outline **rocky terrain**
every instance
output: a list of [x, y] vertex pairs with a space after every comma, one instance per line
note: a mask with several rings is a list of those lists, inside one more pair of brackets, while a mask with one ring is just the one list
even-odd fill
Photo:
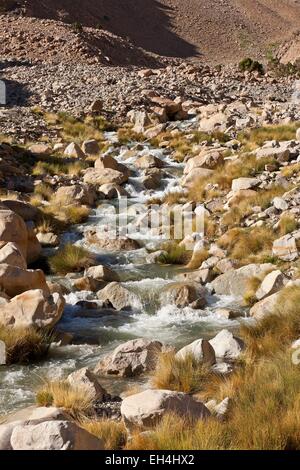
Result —
[[[81, 20], [85, 36], [77, 23], [77, 2], [52, 3], [46, 7], [35, 1], [5, 3], [14, 12], [0, 16], [1, 34], [9, 38], [7, 46], [2, 40], [0, 78], [5, 85], [7, 101], [0, 108], [0, 450], [77, 450], [204, 449], [299, 450], [300, 244], [300, 111], [299, 69], [293, 64], [282, 65], [273, 57], [268, 67], [249, 59], [236, 64], [218, 66], [182, 61], [176, 47], [171, 61], [155, 42], [150, 50], [147, 35], [124, 38], [124, 22], [112, 22], [115, 28], [95, 29], [96, 7], [101, 3], [101, 16], [109, 25], [113, 14], [106, 2], [91, 2]], [[261, 30], [260, 22], [274, 13], [273, 36], [280, 35], [282, 23], [297, 26], [298, 2], [223, 2], [223, 15], [234, 22], [256, 19], [253, 34]], [[181, 8], [186, 22], [193, 2], [171, 2], [173, 14]], [[263, 32], [257, 37], [256, 52], [265, 41]], [[211, 31], [209, 19], [204, 15], [207, 31]], [[184, 39], [187, 23], [183, 22], [181, 32]], [[145, 3], [145, 13], [154, 3]], [[212, 9], [218, 20], [219, 8]]]
[[[136, 65], [152, 54], [160, 56], [186, 58], [197, 57], [213, 63], [236, 62], [247, 56], [263, 58], [270, 46], [290, 39], [293, 33], [300, 30], [300, 5], [298, 0], [163, 0], [159, 2], [151, 0], [143, 0], [143, 9], [133, 0], [114, 1], [102, 0], [88, 0], [83, 11], [80, 0], [53, 0], [49, 3], [36, 0], [17, 1], [1, 0], [2, 8], [14, 7], [13, 11], [19, 18], [10, 20], [4, 17], [0, 18], [0, 29], [6, 40], [0, 47], [0, 53], [16, 57], [56, 60], [60, 59], [77, 61], [79, 59], [91, 60], [90, 51], [99, 53], [98, 61], [107, 61], [116, 65], [122, 65], [124, 60]], [[85, 33], [72, 36], [67, 25], [82, 25]], [[46, 52], [43, 57], [42, 45], [47, 45]], [[66, 42], [70, 43], [71, 49], [66, 48]], [[123, 53], [127, 46], [127, 54]], [[30, 41], [30, 48], [26, 47]]]

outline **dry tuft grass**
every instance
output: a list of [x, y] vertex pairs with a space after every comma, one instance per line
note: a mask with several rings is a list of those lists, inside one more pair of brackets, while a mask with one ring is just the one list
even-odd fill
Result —
[[208, 250], [204, 249], [203, 249], [193, 253], [192, 258], [189, 262], [186, 267], [189, 269], [198, 269], [202, 264], [205, 260], [209, 258], [209, 255]]
[[273, 240], [275, 239], [274, 231], [267, 227], [258, 227], [251, 229], [244, 229], [234, 228], [225, 233], [217, 242], [220, 247], [228, 250], [230, 257], [239, 261], [244, 264], [248, 264], [252, 262], [261, 262], [271, 256]]
[[192, 252], [186, 250], [184, 246], [179, 246], [178, 243], [177, 243], [173, 241], [169, 241], [171, 242], [167, 242], [162, 245], [161, 249], [167, 252], [167, 254], [163, 254], [159, 259], [160, 264], [165, 264], [184, 265], [188, 263], [190, 259], [191, 255]]
[[252, 150], [258, 147], [263, 145], [267, 141], [275, 140], [278, 141], [283, 141], [294, 140], [296, 131], [299, 125], [298, 123], [291, 123], [293, 124], [279, 125], [272, 125], [254, 129], [248, 129], [238, 134], [238, 139], [241, 143], [247, 147], [247, 150]]
[[51, 336], [45, 332], [39, 331], [33, 328], [16, 327], [0, 325], [0, 340], [6, 344], [7, 364], [21, 363], [22, 364], [31, 362], [40, 359], [45, 356], [46, 356], [51, 342]]
[[286, 214], [281, 216], [279, 223], [279, 227], [278, 228], [280, 236], [283, 236], [296, 230], [299, 226], [298, 222], [293, 215], [289, 214]]
[[127, 439], [127, 432], [124, 423], [115, 421], [102, 419], [103, 420], [85, 420], [80, 423], [81, 427], [82, 427], [90, 433], [100, 439], [104, 440], [104, 445], [106, 450], [119, 450], [123, 448], [126, 443]]
[[39, 406], [54, 406], [60, 408], [64, 408], [74, 419], [81, 419], [91, 414], [94, 400], [93, 394], [83, 387], [79, 387], [71, 386], [67, 381], [53, 381], [47, 380], [38, 390], [36, 396], [36, 401]]
[[178, 391], [188, 393], [192, 393], [199, 392], [209, 380], [209, 379], [212, 374], [209, 370], [209, 368], [203, 364], [196, 361], [192, 356], [188, 356], [184, 359], [180, 359], [176, 357], [174, 352], [169, 352], [160, 354], [156, 368], [153, 374], [151, 382], [155, 389], [160, 389]]
[[94, 256], [89, 252], [83, 248], [69, 243], [62, 248], [57, 251], [56, 254], [49, 258], [49, 265], [53, 273], [64, 274], [71, 272], [80, 272], [94, 263]]

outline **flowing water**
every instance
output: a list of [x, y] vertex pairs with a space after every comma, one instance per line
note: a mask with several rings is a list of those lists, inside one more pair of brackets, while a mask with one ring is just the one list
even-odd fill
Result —
[[[133, 238], [137, 238], [143, 247], [137, 250], [125, 252], [104, 252], [87, 243], [84, 236], [86, 230], [95, 229], [100, 230], [111, 226], [115, 216], [107, 205], [107, 201], [103, 201], [90, 217], [86, 224], [75, 227], [72, 232], [64, 234], [62, 243], [69, 241], [87, 248], [96, 253], [98, 264], [106, 264], [119, 274], [123, 285], [137, 294], [139, 300], [131, 311], [105, 312], [98, 317], [88, 318], [78, 316], [80, 309], [76, 304], [79, 300], [95, 300], [95, 294], [83, 291], [66, 294], [67, 303], [63, 317], [59, 325], [59, 329], [83, 337], [85, 344], [51, 347], [49, 357], [44, 361], [26, 366], [13, 366], [0, 368], [0, 415], [34, 402], [36, 388], [46, 378], [63, 378], [69, 373], [83, 366], [93, 367], [104, 355], [111, 351], [119, 344], [133, 338], [142, 337], [157, 340], [180, 347], [202, 337], [212, 337], [222, 328], [236, 329], [239, 322], [221, 318], [214, 313], [217, 308], [232, 304], [233, 298], [212, 296], [208, 300], [208, 306], [202, 311], [192, 309], [188, 307], [181, 309], [171, 305], [160, 305], [159, 296], [164, 286], [173, 282], [176, 275], [186, 271], [181, 267], [150, 264], [146, 262], [147, 251], [145, 245], [156, 246], [161, 238], [149, 231], [145, 233], [136, 233]], [[139, 203], [143, 206], [150, 196], [160, 197], [167, 191], [176, 191], [178, 186], [178, 178], [182, 173], [183, 165], [172, 161], [165, 150], [155, 149], [145, 144], [141, 150], [135, 150], [135, 156], [124, 160], [124, 156], [128, 146], [112, 152], [117, 160], [133, 168], [136, 157], [151, 153], [164, 161], [166, 175], [162, 180], [161, 187], [156, 191], [147, 191], [143, 186], [140, 173], [130, 178], [125, 188], [130, 195], [130, 205]], [[146, 379], [123, 379], [104, 377], [100, 380], [110, 393], [121, 393], [132, 383], [142, 382]], [[116, 139], [115, 133], [110, 133], [105, 136], [113, 143]], [[136, 148], [134, 142], [129, 148]], [[62, 282], [69, 283], [67, 278]], [[129, 217], [128, 224], [132, 223]]]

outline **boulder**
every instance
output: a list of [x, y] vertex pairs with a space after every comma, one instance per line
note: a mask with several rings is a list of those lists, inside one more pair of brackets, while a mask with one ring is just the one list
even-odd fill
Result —
[[250, 310], [250, 316], [255, 318], [256, 319], [261, 319], [273, 313], [274, 309], [275, 308], [279, 298], [280, 292], [277, 292], [273, 294], [256, 303]]
[[214, 350], [209, 341], [202, 339], [198, 339], [186, 346], [181, 349], [176, 353], [176, 358], [184, 360], [187, 356], [192, 356], [196, 361], [204, 363], [208, 365], [212, 365], [216, 363], [216, 358]]
[[6, 364], [6, 346], [4, 342], [0, 340], [0, 366]]
[[4, 424], [7, 424], [19, 422], [25, 422], [37, 424], [45, 421], [56, 420], [71, 420], [71, 418], [65, 410], [55, 407], [51, 406], [47, 407], [32, 405], [25, 408], [18, 410], [6, 415], [3, 421]]
[[156, 137], [162, 132], [165, 130], [166, 126], [166, 125], [162, 123], [163, 124], [157, 124], [154, 126], [149, 127], [149, 128], [144, 131], [144, 137], [147, 139], [152, 139]]
[[27, 256], [27, 251], [28, 237], [26, 225], [23, 219], [18, 215], [12, 211], [8, 209], [2, 209], [3, 206], [1, 206], [0, 211], [0, 247], [4, 245], [8, 242], [12, 242], [16, 244], [24, 258], [28, 257]]
[[103, 401], [104, 398], [107, 393], [105, 389], [101, 386], [96, 375], [87, 368], [82, 368], [70, 374], [67, 378], [68, 383], [74, 387], [83, 388], [86, 390], [87, 394], [91, 396], [95, 400], [99, 401]]
[[51, 232], [45, 233], [40, 232], [38, 233], [37, 234], [37, 238], [42, 247], [55, 247], [59, 245], [59, 236]]
[[30, 221], [35, 221], [37, 218], [39, 214], [39, 210], [35, 207], [28, 203], [22, 201], [16, 200], [4, 200], [0, 202], [2, 204], [10, 210], [12, 211], [21, 217], [25, 222]]
[[142, 178], [142, 182], [145, 188], [149, 190], [152, 189], [157, 189], [160, 187], [161, 183], [162, 175], [163, 177], [161, 170], [156, 168], [152, 168], [145, 170], [145, 171]]
[[163, 346], [160, 342], [143, 339], [135, 339], [122, 344], [115, 349], [112, 353], [108, 355], [101, 361], [97, 365], [94, 371], [97, 374], [102, 374], [115, 375], [123, 377], [134, 377], [154, 369], [156, 365], [158, 356], [161, 351]]
[[89, 156], [92, 155], [96, 155], [100, 152], [100, 148], [98, 143], [96, 140], [92, 139], [90, 140], [88, 140], [84, 141], [81, 148], [84, 154]]
[[72, 204], [76, 203], [82, 205], [93, 206], [95, 202], [96, 197], [96, 193], [94, 189], [90, 185], [86, 184], [76, 184], [69, 186], [63, 186], [57, 189], [55, 196], [57, 200], [66, 202], [68, 204]]
[[37, 238], [35, 230], [35, 224], [31, 221], [26, 222], [26, 223], [28, 239], [27, 240], [27, 254], [26, 259], [28, 264], [34, 263], [34, 262], [38, 260], [41, 254], [42, 248], [40, 243]]
[[143, 169], [158, 168], [162, 168], [164, 165], [163, 161], [157, 157], [153, 155], [145, 155], [143, 156], [138, 158], [135, 162], [135, 166], [138, 168]]
[[298, 232], [297, 237], [292, 234], [288, 234], [278, 239], [273, 242], [273, 250], [272, 248], [273, 255], [285, 261], [292, 261], [296, 260], [299, 256], [298, 248], [297, 245], [297, 241], [299, 233]]
[[252, 264], [244, 266], [238, 269], [232, 269], [219, 276], [211, 282], [211, 285], [217, 295], [231, 295], [238, 299], [242, 299], [248, 290], [248, 281], [253, 277], [259, 277], [265, 273], [269, 271], [274, 269], [274, 265], [270, 263], [264, 264]]
[[213, 339], [209, 341], [215, 352], [216, 357], [225, 359], [230, 360], [235, 359], [239, 357], [244, 348], [244, 344], [242, 340], [236, 337], [229, 331], [224, 329], [217, 334]]
[[215, 313], [214, 314], [222, 318], [230, 320], [235, 319], [239, 317], [244, 316], [244, 312], [243, 312], [240, 310], [236, 310], [229, 308], [219, 308], [213, 312]]
[[203, 403], [197, 401], [188, 394], [166, 390], [151, 390], [149, 389], [137, 394], [125, 398], [122, 403], [121, 408], [121, 413], [127, 428], [131, 429], [136, 427], [143, 428], [150, 428], [156, 426], [166, 413], [174, 413], [184, 418], [199, 420], [208, 418], [210, 413]]
[[120, 185], [128, 181], [128, 176], [116, 170], [110, 169], [111, 168], [99, 169], [90, 168], [86, 170], [83, 178], [85, 183], [89, 183], [91, 184], [100, 186], [104, 184], [115, 184]]
[[103, 249], [105, 251], [128, 251], [135, 250], [141, 248], [138, 242], [132, 239], [128, 238], [117, 238], [113, 239], [107, 238], [98, 238], [97, 233], [93, 231], [86, 232], [86, 237], [89, 243], [96, 244], [99, 249]]
[[19, 267], [6, 264], [0, 264], [0, 290], [4, 292], [9, 296], [12, 297], [19, 294], [31, 289], [39, 289], [43, 290], [47, 294], [49, 294], [49, 290], [47, 285], [45, 276], [42, 270], [28, 270], [20, 268]]
[[85, 155], [78, 144], [77, 144], [73, 142], [69, 144], [64, 151], [64, 155], [70, 157], [74, 157], [82, 159], [86, 158], [85, 157]]
[[214, 171], [209, 169], [203, 168], [197, 168], [199, 167], [192, 169], [182, 180], [182, 186], [187, 186], [187, 187], [194, 184], [198, 179], [207, 179], [211, 176], [212, 176]]
[[296, 139], [299, 143], [300, 141], [300, 128], [298, 128], [296, 132]]
[[273, 157], [274, 158], [280, 162], [285, 162], [289, 161], [291, 152], [288, 148], [283, 147], [279, 146], [281, 147], [271, 147], [261, 148], [256, 151], [256, 156], [258, 159], [263, 158]]
[[284, 211], [288, 210], [288, 203], [281, 197], [275, 197], [273, 200], [273, 205], [277, 210]]
[[103, 450], [104, 448], [103, 442], [79, 426], [75, 422], [67, 421], [61, 421], [48, 421], [38, 424], [29, 424], [25, 423], [15, 426], [12, 432], [10, 442], [13, 450], [98, 450]]
[[132, 122], [134, 122], [133, 132], [138, 133], [143, 133], [146, 127], [151, 124], [151, 121], [149, 116], [147, 112], [143, 111], [134, 111], [133, 114], [132, 118]]
[[101, 112], [102, 110], [103, 112], [103, 101], [99, 99], [95, 99], [91, 104], [89, 109], [91, 113], [95, 113], [96, 114]]
[[39, 155], [50, 155], [52, 152], [52, 150], [50, 146], [46, 144], [40, 143], [36, 143], [38, 144], [34, 144], [29, 147], [29, 151], [34, 154]]
[[28, 269], [27, 268], [27, 264], [26, 261], [24, 257], [20, 251], [17, 244], [12, 242], [7, 242], [0, 250], [0, 264], [6, 264], [20, 268], [24, 270]]
[[123, 287], [121, 283], [117, 282], [111, 282], [104, 288], [97, 293], [97, 296], [99, 300], [106, 304], [108, 303], [112, 305], [116, 310], [130, 310], [133, 308], [137, 308], [140, 306], [140, 302], [138, 298], [134, 293]]
[[130, 170], [125, 165], [118, 162], [112, 156], [108, 155], [104, 155], [104, 156], [99, 157], [95, 162], [94, 166], [96, 170], [110, 169], [118, 171], [128, 176], [130, 175]]
[[103, 281], [99, 281], [91, 277], [85, 276], [78, 278], [72, 280], [72, 285], [76, 290], [81, 291], [86, 291], [97, 292], [97, 291], [105, 286], [105, 284]]
[[41, 289], [32, 289], [25, 292], [12, 298], [10, 302], [0, 306], [0, 324], [24, 327], [34, 327], [51, 329], [61, 318], [65, 304], [65, 300], [60, 294], [56, 293], [47, 296]]
[[122, 197], [129, 197], [129, 193], [121, 186], [116, 184], [104, 184], [99, 187], [98, 191], [104, 195], [107, 199], [116, 199]]
[[229, 195], [230, 195], [227, 202], [228, 207], [230, 208], [234, 206], [240, 202], [241, 200], [245, 200], [246, 199], [251, 198], [257, 195], [257, 193], [256, 191], [251, 189], [245, 190], [241, 189], [243, 190], [235, 191], [234, 193], [230, 192]]
[[220, 112], [218, 112], [209, 117], [201, 119], [199, 124], [200, 124], [199, 130], [202, 131], [207, 132], [211, 132], [217, 129], [222, 130], [220, 131], [225, 131], [228, 126], [228, 118], [224, 113]]
[[202, 308], [206, 306], [206, 301], [205, 292], [204, 288], [196, 288], [194, 284], [185, 283], [179, 282], [180, 283], [171, 284], [164, 287], [161, 293], [160, 299], [163, 305], [173, 304], [180, 308], [183, 308], [187, 306], [192, 306], [195, 308]]
[[99, 266], [93, 266], [85, 270], [84, 275], [92, 278], [97, 280], [109, 282], [119, 281], [119, 275], [113, 271], [113, 270], [106, 266], [102, 265], [97, 265]]
[[217, 166], [223, 161], [223, 157], [221, 153], [215, 150], [205, 153], [203, 153], [188, 160], [184, 169], [184, 174], [188, 174], [193, 170], [196, 168], [200, 168], [213, 169]]
[[274, 270], [265, 276], [264, 280], [263, 280], [261, 285], [258, 290], [257, 290], [255, 295], [258, 300], [262, 300], [267, 297], [277, 292], [285, 286], [283, 285], [287, 282], [287, 278], [284, 275], [280, 270]]
[[232, 190], [233, 192], [237, 192], [243, 190], [248, 190], [252, 188], [254, 188], [260, 184], [260, 180], [256, 178], [252, 178], [243, 177], [235, 179], [232, 182]]

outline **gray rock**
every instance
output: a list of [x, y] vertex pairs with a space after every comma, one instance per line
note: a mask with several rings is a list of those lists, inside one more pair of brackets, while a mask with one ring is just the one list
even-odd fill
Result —
[[78, 426], [76, 423], [68, 421], [48, 421], [38, 424], [20, 424], [14, 427], [10, 440], [12, 449], [15, 450], [103, 450], [104, 446], [102, 441]]
[[230, 360], [238, 358], [244, 348], [244, 344], [242, 340], [236, 337], [229, 331], [224, 329], [217, 334], [213, 339], [209, 341], [215, 352], [217, 358], [229, 359]]
[[268, 263], [264, 264], [252, 264], [244, 266], [242, 268], [230, 270], [219, 276], [213, 281], [212, 281], [211, 285], [215, 292], [219, 295], [231, 295], [238, 299], [242, 299], [246, 293], [248, 289], [248, 280], [253, 277], [259, 277], [264, 273], [273, 269], [274, 265]]
[[161, 351], [163, 346], [160, 342], [143, 339], [135, 339], [122, 344], [119, 346], [110, 354], [98, 363], [94, 371], [96, 374], [103, 373], [110, 375], [115, 375], [123, 377], [133, 377], [152, 370], [155, 368], [158, 356]]
[[128, 397], [123, 400], [121, 407], [121, 413], [124, 420], [125, 424], [129, 429], [137, 427], [142, 428], [150, 428], [156, 425], [163, 417], [167, 413], [172, 412], [186, 418], [199, 419], [204, 419], [209, 417], [210, 413], [203, 403], [197, 401], [188, 394], [166, 390], [145, 390], [145, 391]]

